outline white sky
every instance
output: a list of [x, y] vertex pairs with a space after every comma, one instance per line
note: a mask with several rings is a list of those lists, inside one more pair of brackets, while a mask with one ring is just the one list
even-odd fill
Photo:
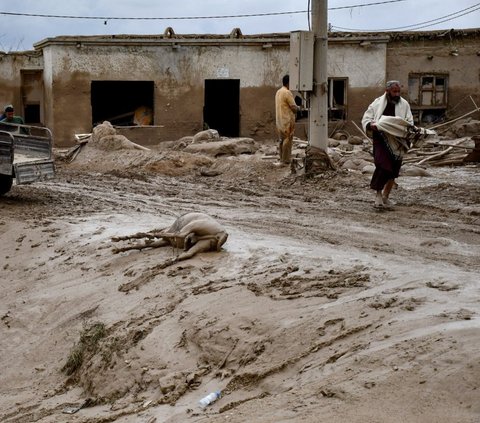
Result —
[[[108, 20], [105, 25], [104, 20], [68, 19], [20, 16], [0, 14], [0, 51], [33, 50], [33, 44], [46, 38], [64, 35], [145, 34], [162, 34], [169, 25], [179, 34], [228, 34], [234, 27], [239, 27], [244, 34], [257, 34], [308, 29], [308, 20], [306, 12], [286, 15], [251, 17], [240, 17], [217, 19], [174, 20], [170, 19], [146, 20]], [[51, 0], [0, 0], [0, 13], [13, 13], [91, 17], [119, 17], [123, 18], [142, 17], [158, 18], [167, 17], [208, 16], [305, 11], [309, 4], [308, 0], [72, 0], [65, 1]], [[328, 0], [329, 22], [332, 26], [358, 30], [385, 30], [402, 27], [407, 31], [418, 27], [406, 27], [430, 21], [444, 21], [419, 30], [475, 28], [480, 27], [480, 0], [407, 0], [384, 4], [336, 10], [334, 8], [380, 2], [389, 0]]]

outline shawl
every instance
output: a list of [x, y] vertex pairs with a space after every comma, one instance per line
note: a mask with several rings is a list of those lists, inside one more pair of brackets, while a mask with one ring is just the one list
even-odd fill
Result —
[[381, 116], [379, 120], [376, 123], [378, 130], [382, 132], [388, 148], [395, 159], [398, 160], [402, 159], [404, 154], [412, 147], [420, 147], [426, 139], [436, 136], [436, 132], [432, 130], [418, 127], [415, 126], [406, 120], [396, 116]]

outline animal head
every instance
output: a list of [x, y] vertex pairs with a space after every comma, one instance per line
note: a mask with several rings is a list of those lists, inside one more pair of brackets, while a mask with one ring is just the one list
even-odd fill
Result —
[[226, 232], [221, 232], [216, 235], [217, 241], [217, 251], [219, 251], [224, 243], [227, 241], [228, 235]]

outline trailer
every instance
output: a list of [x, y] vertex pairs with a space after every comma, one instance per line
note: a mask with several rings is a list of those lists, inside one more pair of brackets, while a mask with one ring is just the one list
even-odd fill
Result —
[[4, 121], [0, 123], [0, 196], [10, 191], [14, 181], [16, 185], [32, 183], [51, 179], [55, 177], [55, 169], [53, 157], [53, 140], [51, 131], [48, 128], [28, 125], [11, 124]]

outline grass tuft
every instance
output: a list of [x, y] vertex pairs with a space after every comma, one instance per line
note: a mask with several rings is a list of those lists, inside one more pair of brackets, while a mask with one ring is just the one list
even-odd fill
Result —
[[92, 355], [96, 352], [99, 341], [106, 336], [105, 324], [97, 322], [90, 326], [84, 328], [80, 335], [79, 343], [75, 344], [67, 359], [65, 364], [61, 370], [69, 376], [76, 372], [81, 366], [87, 353]]

